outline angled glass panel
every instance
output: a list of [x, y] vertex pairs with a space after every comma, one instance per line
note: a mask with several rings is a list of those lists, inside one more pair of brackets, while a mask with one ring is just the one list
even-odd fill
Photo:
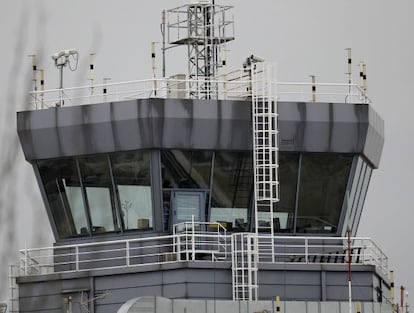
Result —
[[361, 187], [361, 191], [360, 193], [356, 211], [355, 218], [353, 222], [352, 229], [353, 235], [356, 235], [362, 213], [363, 207], [367, 193], [368, 188], [372, 173], [372, 168], [368, 165], [367, 165], [363, 183]]
[[253, 164], [251, 152], [224, 152], [220, 151], [215, 153], [213, 174], [212, 193], [212, 198], [210, 216], [210, 222], [221, 222], [228, 230], [239, 231], [248, 231], [249, 227], [250, 215], [248, 210], [253, 188]]
[[208, 151], [197, 151], [175, 150], [166, 150], [161, 151], [162, 179], [163, 188], [174, 189], [209, 189], [209, 186], [211, 170], [212, 152]]
[[49, 203], [51, 211], [57, 230], [58, 234], [61, 239], [72, 237], [89, 235], [88, 226], [79, 178], [75, 160], [71, 159], [57, 159], [53, 160], [46, 160], [38, 161], [38, 166], [41, 177]]
[[102, 156], [95, 156], [79, 158], [78, 162], [79, 162], [82, 179], [86, 193], [91, 219], [93, 233], [101, 233], [114, 231], [119, 229], [116, 216], [115, 207], [113, 201], [113, 192], [111, 188], [111, 181], [109, 173], [109, 169], [107, 155]]
[[344, 197], [353, 156], [336, 154], [304, 154], [302, 160], [302, 168], [299, 195], [297, 226], [296, 231], [299, 233], [336, 233]]
[[293, 232], [293, 218], [295, 210], [297, 183], [299, 160], [299, 155], [297, 154], [279, 153], [279, 169], [280, 195], [280, 201], [274, 205], [273, 215], [274, 217], [274, 232]]
[[113, 173], [116, 186], [118, 191], [121, 211], [124, 227], [127, 230], [137, 229], [140, 230], [149, 230], [153, 228], [153, 218], [152, 195], [150, 176], [150, 153], [146, 151], [135, 151], [131, 152], [124, 152], [111, 155]]

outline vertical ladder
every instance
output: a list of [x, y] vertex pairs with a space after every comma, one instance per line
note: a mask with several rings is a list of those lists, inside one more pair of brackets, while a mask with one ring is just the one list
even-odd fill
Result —
[[256, 234], [250, 233], [234, 233], [231, 238], [232, 252], [232, 272], [233, 300], [248, 300], [253, 301], [258, 300], [258, 286], [257, 281], [258, 265], [258, 259], [257, 238]]
[[[252, 107], [253, 149], [255, 208], [255, 229], [256, 233], [261, 232], [270, 233], [273, 239], [274, 229], [273, 205], [279, 201], [278, 157], [278, 120], [277, 105], [276, 88], [273, 65], [265, 62], [255, 63], [251, 65]], [[272, 255], [274, 255], [274, 246], [272, 243]]]
[[9, 268], [9, 283], [10, 293], [9, 306], [9, 310], [7, 310], [11, 313], [18, 313], [19, 311], [19, 291], [16, 279], [19, 275], [20, 267], [15, 265], [10, 265]]

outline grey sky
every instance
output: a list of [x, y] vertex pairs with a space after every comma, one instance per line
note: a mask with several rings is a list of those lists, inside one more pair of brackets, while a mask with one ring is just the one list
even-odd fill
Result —
[[[412, 205], [414, 162], [414, 126], [413, 119], [414, 53], [414, 2], [410, 0], [260, 0], [252, 1], [238, 0], [220, 1], [216, 3], [235, 5], [236, 41], [229, 45], [229, 67], [239, 67], [247, 55], [254, 53], [278, 63], [278, 78], [282, 81], [309, 81], [309, 74], [316, 74], [318, 82], [345, 82], [346, 56], [344, 48], [353, 47], [355, 65], [363, 60], [367, 62], [369, 95], [374, 101], [373, 106], [385, 121], [386, 139], [380, 168], [373, 173], [358, 235], [372, 237], [390, 258], [391, 268], [395, 269], [398, 282], [407, 285], [411, 290], [414, 286], [414, 272], [412, 266], [414, 230]], [[123, 0], [117, 1], [53, 0], [0, 0], [0, 37], [1, 41], [0, 100], [0, 163], [3, 169], [2, 175], [0, 211], [0, 256], [0, 299], [7, 297], [4, 268], [11, 259], [3, 255], [17, 256], [17, 249], [48, 244], [50, 240], [50, 230], [30, 166], [24, 161], [20, 149], [13, 153], [13, 145], [16, 141], [15, 111], [23, 109], [31, 79], [29, 54], [36, 53], [40, 55], [40, 66], [46, 70], [46, 88], [54, 88], [58, 86], [57, 73], [50, 58], [51, 54], [62, 49], [77, 48], [81, 55], [78, 72], [65, 72], [65, 86], [87, 85], [88, 52], [96, 52], [96, 75], [97, 82], [108, 76], [117, 82], [151, 77], [149, 42], [161, 40], [159, 28], [161, 10], [184, 4], [185, 0]], [[185, 49], [179, 49], [168, 57], [167, 74], [185, 73]], [[7, 214], [6, 210], [14, 210], [16, 218]], [[5, 222], [7, 215], [14, 223]], [[17, 238], [8, 237], [13, 233]]]

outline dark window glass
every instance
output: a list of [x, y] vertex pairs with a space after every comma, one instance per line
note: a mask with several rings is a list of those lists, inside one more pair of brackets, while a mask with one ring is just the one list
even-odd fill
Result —
[[212, 200], [210, 218], [210, 222], [218, 221], [222, 222], [230, 230], [245, 231], [249, 230], [250, 211], [248, 209], [253, 188], [253, 165], [251, 152], [215, 152], [212, 191]]
[[[209, 190], [210, 186], [210, 182], [212, 155], [212, 151], [194, 151], [172, 150], [165, 150], [161, 152], [162, 179], [163, 195], [163, 212], [164, 218], [163, 222], [165, 231], [169, 228], [170, 223], [174, 223], [172, 213], [172, 199], [171, 194], [173, 189], [200, 189]], [[205, 208], [201, 208], [201, 212], [205, 212]]]
[[353, 222], [352, 229], [354, 235], [356, 234], [360, 220], [362, 212], [363, 207], [365, 200], [369, 184], [372, 173], [372, 168], [368, 165], [367, 165], [363, 183], [361, 187], [361, 190], [356, 211], [356, 215]]
[[310, 154], [308, 155], [303, 155], [302, 162], [301, 180], [300, 184], [298, 210], [297, 223], [297, 232], [302, 233], [320, 233], [324, 232], [331, 233], [335, 233], [337, 229], [346, 187], [353, 156], [337, 155]]
[[209, 185], [211, 168], [212, 152], [208, 151], [193, 151], [171, 150], [169, 151], [162, 151], [161, 155], [163, 188], [186, 189], [209, 189]]
[[150, 178], [150, 156], [149, 152], [141, 151], [129, 152], [118, 153], [111, 156], [113, 172], [116, 186], [118, 191], [121, 210], [124, 226], [126, 230], [135, 229], [145, 230], [152, 229], [153, 225], [153, 221], [152, 196]]
[[110, 231], [119, 230], [115, 210], [113, 204], [113, 193], [111, 187], [111, 181], [109, 173], [108, 159], [106, 155], [104, 156], [96, 156], [79, 158], [79, 162], [82, 179], [85, 189], [90, 212], [93, 233], [97, 233], [110, 232]]
[[347, 207], [346, 218], [344, 226], [344, 230], [346, 232], [348, 224], [350, 227], [353, 223], [355, 218], [356, 210], [359, 194], [361, 184], [362, 186], [365, 171], [366, 169], [366, 164], [361, 157], [358, 157], [355, 172], [353, 177], [351, 189], [349, 195], [349, 206]]
[[38, 166], [42, 180], [48, 199], [55, 224], [60, 238], [66, 238], [76, 236], [84, 236], [89, 234], [88, 225], [86, 217], [82, 194], [76, 163], [73, 159], [61, 159], [59, 160], [46, 160], [38, 162]]
[[297, 183], [299, 159], [299, 155], [295, 154], [285, 154], [279, 153], [279, 177], [280, 187], [279, 202], [275, 204], [273, 216], [274, 216], [274, 232], [289, 232], [293, 231], [293, 220], [295, 209], [296, 197]]

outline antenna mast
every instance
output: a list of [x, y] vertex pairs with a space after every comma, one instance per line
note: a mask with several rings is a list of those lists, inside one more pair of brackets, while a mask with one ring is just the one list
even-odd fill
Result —
[[167, 11], [168, 17], [167, 25], [168, 33], [168, 43], [174, 46], [187, 46], [188, 60], [188, 69], [190, 98], [207, 99], [216, 98], [218, 86], [212, 82], [219, 74], [219, 69], [222, 65], [221, 56], [227, 42], [234, 40], [234, 22], [227, 19], [226, 12], [233, 7], [227, 6], [216, 5], [214, 1], [206, 0], [193, 0], [192, 3], [176, 8]]

